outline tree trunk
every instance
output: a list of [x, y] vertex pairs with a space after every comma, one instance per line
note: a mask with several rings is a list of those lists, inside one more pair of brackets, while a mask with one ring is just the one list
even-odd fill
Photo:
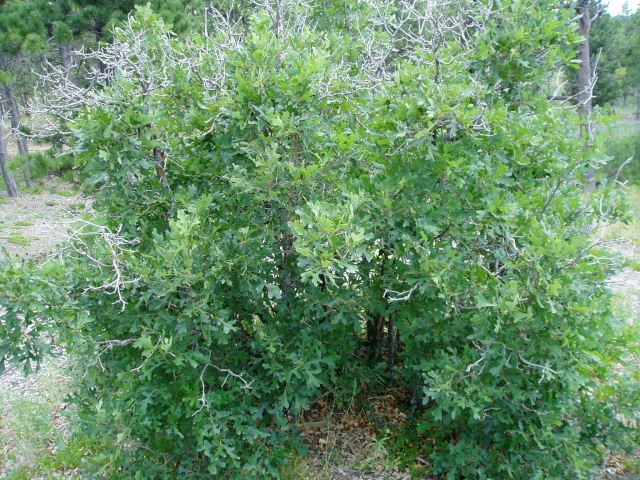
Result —
[[[98, 43], [101, 42], [104, 35], [103, 29], [106, 26], [104, 22], [100, 20], [96, 20], [93, 27], [93, 32], [95, 36]], [[107, 73], [107, 67], [100, 57], [99, 55], [97, 59], [98, 63], [98, 67], [101, 74], [104, 75]]]
[[8, 156], [6, 147], [6, 143], [4, 137], [4, 132], [0, 128], [0, 168], [3, 177], [6, 184], [9, 197], [15, 197], [19, 195], [17, 185], [13, 177], [6, 168], [6, 164], [8, 160]]
[[70, 75], [70, 71], [72, 66], [70, 53], [68, 45], [59, 45], [58, 47], [62, 66], [64, 73], [65, 79], [69, 79]]
[[22, 105], [26, 115], [30, 118], [31, 116], [29, 112], [30, 111], [30, 107], [29, 98], [27, 94], [22, 94], [22, 101], [23, 101]]
[[28, 152], [28, 148], [26, 140], [19, 130], [20, 122], [21, 121], [13, 87], [7, 85], [4, 89], [4, 99], [11, 123], [12, 132], [16, 140], [18, 151], [20, 155], [26, 155]]
[[33, 187], [33, 184], [31, 180], [30, 175], [29, 166], [26, 162], [23, 166], [23, 174], [25, 181], [26, 188], [29, 189]]
[[[19, 130], [20, 122], [20, 115], [14, 91], [12, 85], [6, 85], [3, 90], [3, 100], [7, 111], [8, 111], [11, 123], [11, 128], [16, 140], [18, 151], [20, 155], [26, 155], [28, 152], [28, 148], [26, 140]], [[3, 56], [0, 53], [0, 70], [7, 71], [7, 66]]]
[[[580, 15], [579, 20], [578, 32], [584, 38], [584, 42], [578, 46], [578, 59], [580, 63], [578, 74], [578, 112], [580, 120], [580, 132], [585, 141], [586, 148], [590, 149], [588, 144], [591, 133], [591, 122], [593, 83], [593, 76], [591, 71], [590, 58], [590, 45], [589, 41], [592, 19], [589, 7], [590, 0], [578, 0], [576, 7], [577, 14]], [[595, 172], [593, 168], [589, 168], [586, 177], [590, 188], [595, 188]]]

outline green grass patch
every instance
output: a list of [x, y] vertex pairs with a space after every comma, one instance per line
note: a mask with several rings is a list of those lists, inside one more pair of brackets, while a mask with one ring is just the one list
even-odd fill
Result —
[[11, 243], [24, 246], [30, 246], [32, 241], [33, 240], [37, 240], [40, 238], [36, 237], [31, 238], [23, 236], [23, 235], [14, 234], [9, 236], [5, 239], [10, 243]]
[[2, 198], [0, 198], [0, 205], [5, 204], [7, 204], [8, 203], [6, 199]]
[[[45, 452], [40, 452], [30, 465], [23, 465], [17, 468], [9, 470], [4, 478], [11, 480], [25, 480], [35, 478], [59, 478], [64, 473], [72, 470], [86, 468], [89, 464], [98, 471], [102, 466], [100, 460], [105, 464], [109, 464], [100, 455], [105, 446], [99, 441], [87, 437], [80, 433], [76, 433], [65, 442], [58, 442], [53, 453]], [[71, 478], [83, 478], [76, 473]]]
[[77, 193], [73, 191], [65, 190], [58, 190], [60, 191], [55, 191], [56, 194], [62, 196], [67, 197], [71, 197], [77, 195]]
[[635, 455], [629, 456], [623, 460], [623, 463], [626, 473], [636, 474], [640, 474], [640, 459]]
[[[630, 290], [632, 291], [618, 292], [612, 296], [610, 307], [612, 311], [623, 323], [620, 325], [624, 325], [628, 329], [626, 335], [631, 335], [637, 338], [639, 329], [638, 324], [639, 316], [634, 313], [634, 300], [640, 298], [640, 290]], [[640, 462], [640, 457], [637, 458]]]
[[49, 365], [48, 371], [34, 375], [35, 381], [29, 388], [33, 393], [25, 394], [10, 389], [0, 392], [0, 444], [4, 453], [0, 456], [0, 478], [11, 480], [23, 480], [38, 478], [54, 479], [60, 478], [82, 479], [89, 478], [103, 478], [118, 479], [122, 478], [113, 466], [117, 461], [121, 447], [107, 425], [97, 425], [89, 434], [80, 431], [75, 408], [64, 403], [71, 389], [72, 380], [61, 366]]
[[42, 193], [44, 191], [44, 187], [41, 185], [36, 184], [29, 188], [25, 187], [21, 188], [22, 193], [34, 194], [35, 195]]
[[45, 374], [37, 375], [28, 390], [34, 389], [32, 394], [25, 394], [9, 389], [0, 393], [0, 445], [3, 445], [3, 453], [0, 457], [0, 477], [15, 479], [48, 478], [59, 478], [59, 476], [46, 475], [44, 470], [38, 467], [40, 458], [57, 454], [60, 445], [64, 443], [62, 431], [53, 424], [61, 421], [65, 405], [63, 401], [68, 392], [68, 381], [56, 367], [51, 367]]
[[34, 223], [29, 221], [19, 221], [15, 223], [15, 226], [26, 227], [26, 226], [30, 226], [34, 225]]
[[[47, 191], [48, 191], [53, 194], [58, 195], [65, 197], [70, 197], [74, 196], [78, 194], [79, 188], [77, 187], [71, 186], [71, 190], [63, 189], [57, 189], [54, 187], [45, 187]], [[67, 187], [69, 187], [68, 184]]]
[[301, 457], [294, 453], [290, 456], [286, 465], [279, 468], [279, 478], [282, 480], [322, 480], [327, 477], [318, 475], [317, 472], [314, 472], [311, 466], [304, 461]]

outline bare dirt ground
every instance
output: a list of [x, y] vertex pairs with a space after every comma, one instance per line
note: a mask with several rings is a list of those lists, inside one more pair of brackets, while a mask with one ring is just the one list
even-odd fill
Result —
[[[635, 322], [640, 312], [640, 271], [628, 267], [624, 267], [606, 283], [614, 292], [622, 294], [630, 302], [628, 314], [630, 322]], [[614, 252], [618, 253], [629, 260], [636, 261], [640, 258], [640, 249], [634, 245], [621, 245], [613, 249]]]
[[64, 221], [68, 219], [68, 210], [83, 208], [87, 201], [71, 190], [71, 185], [65, 184], [55, 180], [50, 180], [45, 183], [41, 192], [37, 194], [23, 193], [18, 197], [9, 199], [4, 191], [0, 196], [0, 248], [5, 248], [10, 256], [28, 257], [32, 255], [43, 256], [53, 253], [57, 243], [61, 242], [66, 226]]

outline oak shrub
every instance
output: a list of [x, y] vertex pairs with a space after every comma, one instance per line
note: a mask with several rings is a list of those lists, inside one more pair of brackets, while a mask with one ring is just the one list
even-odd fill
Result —
[[149, 8], [142, 8], [113, 37], [123, 45], [136, 44], [152, 60], [137, 71], [116, 71], [102, 93], [112, 100], [79, 112], [73, 125], [73, 155], [94, 198], [94, 216], [81, 218], [61, 257], [40, 265], [1, 258], [1, 360], [29, 366], [43, 354], [42, 332], [54, 330], [83, 363], [74, 395], [86, 424], [117, 427], [123, 451], [112, 474], [128, 478], [276, 478], [291, 449], [300, 445], [294, 418], [328, 391], [338, 399], [376, 380], [399, 385], [413, 392], [413, 411], [434, 471], [450, 478], [588, 478], [608, 451], [630, 447], [635, 440], [638, 397], [634, 373], [618, 374], [636, 346], [631, 327], [611, 313], [605, 280], [617, 263], [597, 242], [597, 225], [626, 217], [612, 181], [585, 193], [582, 175], [590, 165], [599, 166], [605, 158], [585, 149], [564, 114], [551, 106], [537, 88], [550, 66], [571, 59], [577, 40], [568, 13], [539, 1], [505, 4], [461, 43], [448, 39], [436, 55], [405, 37], [380, 72], [366, 67], [367, 39], [376, 47], [390, 45], [387, 31], [374, 21], [377, 13], [363, 2], [344, 23], [316, 20], [283, 32], [264, 11], [255, 13], [235, 38], [222, 32], [179, 40]]

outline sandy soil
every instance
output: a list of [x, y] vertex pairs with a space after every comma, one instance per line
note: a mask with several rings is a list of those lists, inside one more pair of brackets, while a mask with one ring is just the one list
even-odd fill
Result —
[[8, 198], [6, 192], [0, 193], [0, 249], [4, 248], [10, 256], [28, 257], [33, 255], [42, 256], [51, 254], [56, 251], [56, 244], [60, 242], [66, 229], [65, 221], [69, 218], [71, 211], [80, 211], [84, 209], [87, 201], [77, 194], [72, 193], [70, 185], [53, 180], [45, 183], [43, 192], [36, 194], [24, 193], [15, 198]]

